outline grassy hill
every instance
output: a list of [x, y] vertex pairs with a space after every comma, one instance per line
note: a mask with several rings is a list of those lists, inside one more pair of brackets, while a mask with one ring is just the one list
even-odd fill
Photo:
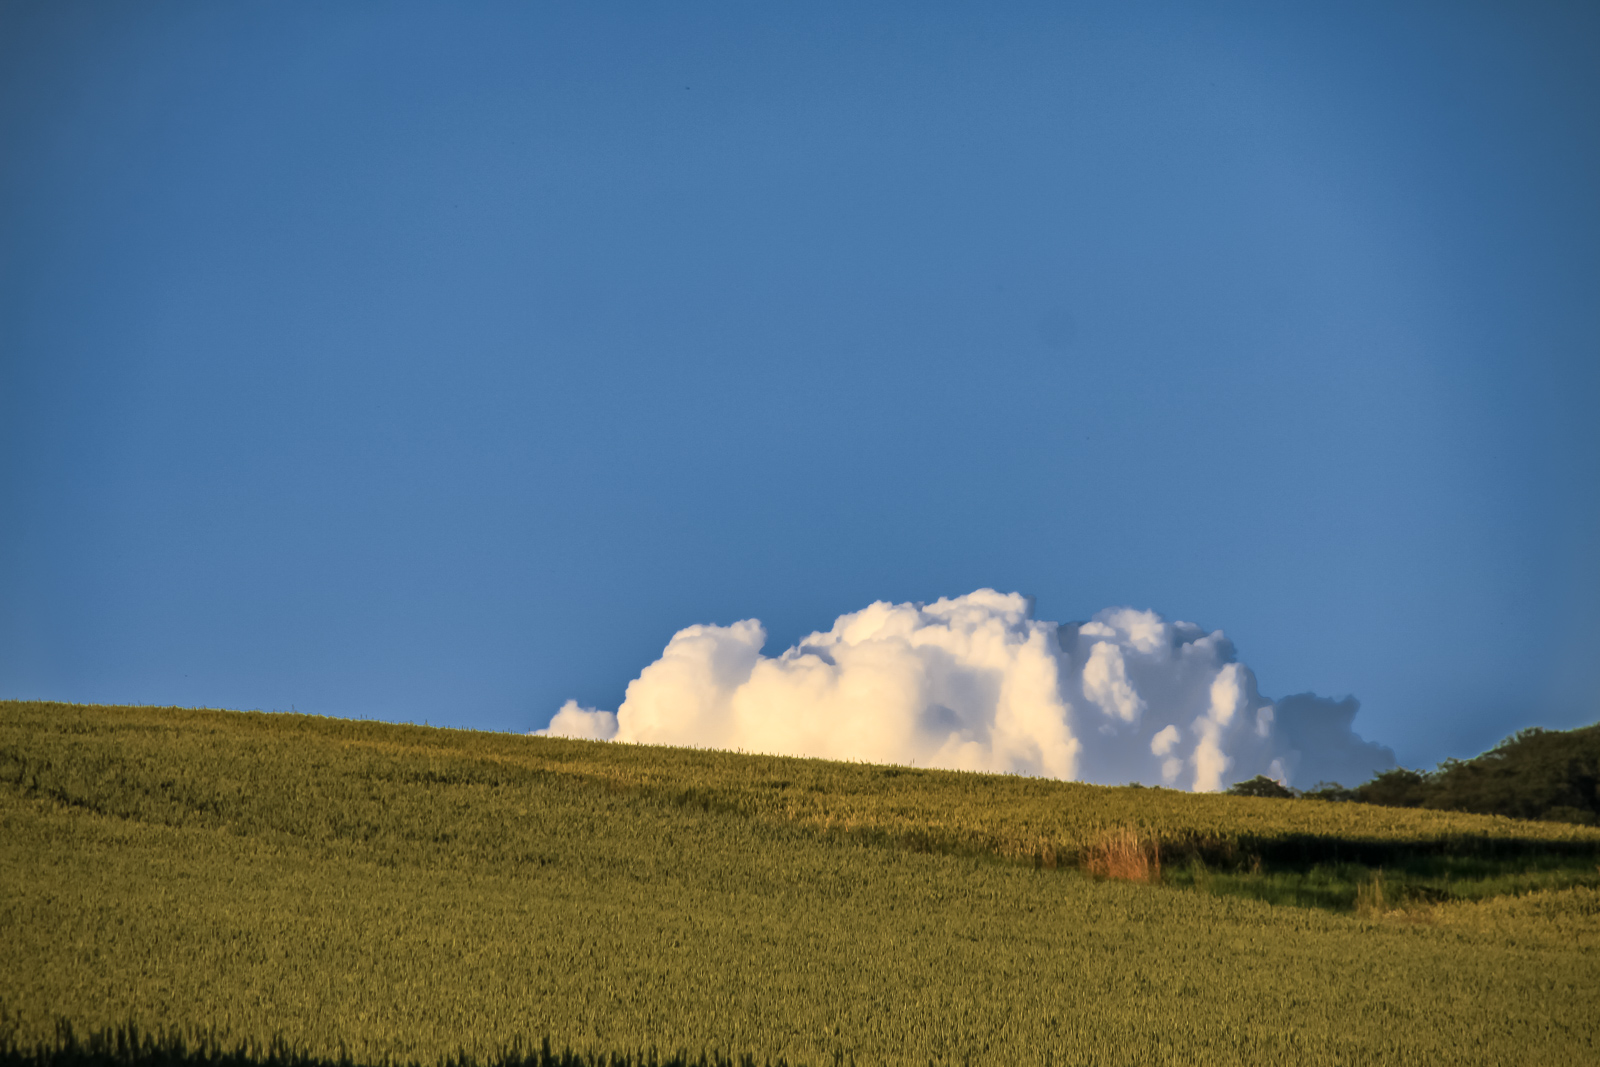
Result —
[[[900, 768], [566, 741], [286, 715], [4, 702], [0, 717], [0, 1034], [16, 1062], [60, 1048], [58, 1020], [85, 1032], [131, 1023], [231, 1043], [282, 1040], [305, 1056], [432, 1063], [455, 1053], [488, 1059], [544, 1041], [587, 1054], [703, 1052], [795, 1062], [1196, 1063], [1573, 1063], [1600, 1059], [1600, 829], [1410, 808], [1205, 795]], [[1149, 885], [1091, 877], [1130, 842]]]

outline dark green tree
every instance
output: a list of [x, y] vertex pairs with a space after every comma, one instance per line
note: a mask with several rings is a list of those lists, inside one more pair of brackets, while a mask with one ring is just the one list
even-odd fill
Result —
[[1399, 768], [1385, 771], [1350, 791], [1323, 788], [1303, 795], [1324, 799], [1350, 799], [1387, 806], [1418, 807], [1600, 825], [1600, 723], [1568, 731], [1555, 731], [1533, 728], [1520, 731], [1491, 750], [1468, 760], [1449, 759], [1431, 773]]
[[1429, 776], [1423, 772], [1402, 768], [1394, 768], [1380, 773], [1371, 780], [1354, 790], [1357, 800], [1367, 803], [1387, 806], [1410, 807], [1423, 807], [1429, 798]]
[[1523, 730], [1482, 755], [1468, 761], [1448, 760], [1431, 777], [1428, 807], [1530, 818], [1589, 823], [1600, 822], [1600, 724], [1568, 731], [1552, 731], [1536, 728]]
[[1252, 779], [1234, 784], [1226, 790], [1227, 795], [1276, 798], [1291, 798], [1295, 796], [1294, 792], [1273, 779], [1263, 775], [1258, 775]]

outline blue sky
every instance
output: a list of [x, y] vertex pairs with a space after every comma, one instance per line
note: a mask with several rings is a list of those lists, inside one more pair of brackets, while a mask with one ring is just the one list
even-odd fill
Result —
[[1072, 621], [1124, 603], [1227, 631], [1267, 694], [1357, 695], [1357, 728], [1415, 766], [1476, 752], [1523, 725], [1575, 726], [1600, 711], [1600, 10], [1591, 5], [337, 5], [6, 3], [0, 12], [0, 690], [13, 697], [282, 709], [516, 730], [542, 726], [566, 698], [609, 709], [680, 626], [760, 617], [775, 650], [874, 600], [927, 601], [985, 586], [1037, 596], [1039, 617]]

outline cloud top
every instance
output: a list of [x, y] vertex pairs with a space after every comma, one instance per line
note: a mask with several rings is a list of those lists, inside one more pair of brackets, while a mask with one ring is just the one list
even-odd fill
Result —
[[925, 604], [879, 602], [837, 619], [830, 630], [812, 634], [774, 658], [762, 654], [766, 633], [758, 620], [692, 626], [675, 633], [660, 657], [631, 682], [616, 713], [564, 704], [542, 735], [690, 746], [1111, 782], [1137, 781], [1203, 791], [1262, 773], [1297, 786], [1337, 777], [1351, 784], [1395, 763], [1391, 751], [1362, 740], [1350, 729], [1358, 704], [1302, 694], [1275, 706], [1257, 693], [1255, 679], [1223, 634], [1130, 608], [1107, 609], [1081, 625], [1034, 620], [1028, 597], [982, 590]]

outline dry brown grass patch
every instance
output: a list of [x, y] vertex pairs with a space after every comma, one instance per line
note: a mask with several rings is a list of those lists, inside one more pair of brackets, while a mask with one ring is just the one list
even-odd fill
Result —
[[1144, 838], [1134, 827], [1122, 827], [1104, 832], [1084, 850], [1083, 863], [1086, 870], [1095, 877], [1148, 883], [1160, 881], [1160, 844], [1153, 838]]

